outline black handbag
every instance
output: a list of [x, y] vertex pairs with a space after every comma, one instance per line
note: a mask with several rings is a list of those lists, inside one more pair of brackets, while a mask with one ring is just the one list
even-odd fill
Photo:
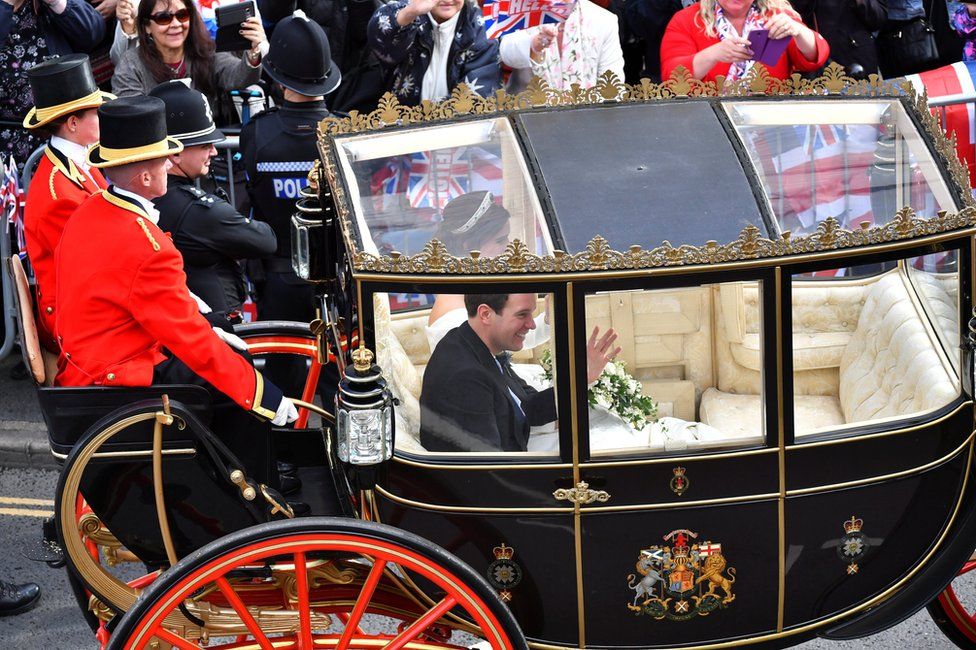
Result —
[[894, 21], [885, 26], [880, 32], [877, 38], [877, 47], [881, 71], [885, 78], [898, 77], [930, 70], [940, 66], [940, 61], [935, 29], [926, 17], [917, 17], [907, 21]]

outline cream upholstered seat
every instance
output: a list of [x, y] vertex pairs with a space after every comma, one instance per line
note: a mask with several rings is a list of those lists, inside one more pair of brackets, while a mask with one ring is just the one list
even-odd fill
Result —
[[[754, 435], [762, 429], [762, 398], [758, 395], [724, 393], [714, 388], [708, 388], [703, 394], [700, 411], [701, 421], [720, 430], [731, 438], [738, 438]], [[831, 396], [797, 395], [794, 404], [796, 434], [801, 435], [822, 427], [836, 427], [844, 424], [845, 420], [838, 400]]]
[[[921, 412], [947, 404], [957, 395], [958, 391], [909, 293], [902, 276], [893, 272], [884, 276], [870, 288], [856, 326], [839, 358], [839, 396], [796, 395], [794, 401], [796, 434], [800, 435], [822, 429]], [[762, 401], [759, 395], [729, 393], [710, 388], [703, 395], [700, 410], [702, 421], [734, 436], [759, 429], [762, 424]], [[939, 283], [933, 281], [925, 285], [927, 293], [944, 292]], [[952, 329], [951, 311], [941, 315]], [[937, 303], [952, 304], [951, 296]]]

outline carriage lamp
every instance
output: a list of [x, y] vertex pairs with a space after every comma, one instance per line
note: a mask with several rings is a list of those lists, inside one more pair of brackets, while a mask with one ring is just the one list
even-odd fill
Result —
[[306, 204], [310, 199], [302, 199], [297, 204], [299, 211], [291, 217], [291, 250], [293, 251], [292, 264], [293, 269], [298, 277], [304, 280], [314, 279], [313, 275], [316, 268], [316, 248], [310, 244], [323, 236], [323, 221], [314, 217], [316, 212], [320, 213], [321, 209]]
[[336, 398], [337, 432], [337, 450], [340, 460], [355, 465], [375, 465], [390, 459], [393, 452], [394, 422], [393, 413], [393, 398], [379, 367], [373, 363], [373, 354], [362, 345], [352, 353], [353, 364], [347, 367], [340, 383]]

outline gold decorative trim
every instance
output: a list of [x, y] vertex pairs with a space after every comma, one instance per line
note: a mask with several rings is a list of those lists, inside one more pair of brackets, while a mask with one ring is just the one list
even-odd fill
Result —
[[562, 488], [554, 490], [553, 497], [558, 501], [565, 500], [578, 505], [587, 505], [596, 502], [604, 503], [610, 500], [611, 495], [605, 491], [590, 489], [588, 483], [584, 481], [580, 481], [575, 487], [567, 489]]
[[[929, 110], [926, 93], [918, 94], [909, 83], [896, 84], [872, 74], [868, 80], [857, 80], [845, 75], [842, 67], [832, 62], [818, 78], [810, 80], [795, 74], [786, 80], [773, 79], [762, 65], [755, 65], [743, 79], [726, 84], [721, 76], [714, 82], [695, 81], [684, 67], [676, 70], [671, 78], [657, 85], [646, 79], [635, 85], [624, 84], [608, 70], [593, 88], [558, 91], [536, 77], [524, 92], [514, 95], [500, 91], [483, 98], [462, 83], [441, 103], [422, 102], [419, 106], [403, 106], [390, 92], [383, 96], [376, 110], [366, 114], [353, 110], [347, 118], [325, 118], [318, 125], [322, 175], [328, 183], [355, 271], [401, 274], [461, 274], [465, 275], [543, 273], [643, 269], [728, 262], [784, 256], [869, 245], [953, 230], [976, 223], [972, 209], [976, 206], [970, 190], [968, 167], [957, 157], [955, 136], [947, 136], [937, 116]], [[666, 241], [652, 250], [633, 245], [627, 252], [613, 251], [602, 237], [595, 237], [582, 252], [571, 254], [559, 250], [547, 256], [533, 255], [524, 243], [515, 239], [499, 257], [487, 258], [474, 253], [467, 257], [451, 257], [438, 239], [431, 240], [420, 253], [408, 256], [396, 252], [379, 256], [360, 251], [353, 240], [349, 206], [337, 167], [334, 137], [397, 127], [424, 125], [462, 118], [488, 117], [537, 108], [679, 100], [691, 98], [731, 98], [756, 96], [798, 97], [802, 96], [855, 98], [906, 97], [921, 126], [928, 133], [966, 207], [957, 214], [942, 213], [931, 219], [919, 219], [909, 208], [903, 208], [889, 224], [853, 231], [842, 229], [837, 221], [828, 218], [815, 233], [791, 238], [787, 231], [780, 240], [765, 239], [753, 225], [743, 230], [737, 240], [723, 245], [711, 240], [703, 246], [681, 245], [676, 247]]]
[[420, 253], [408, 256], [395, 251], [388, 255], [379, 256], [359, 251], [352, 253], [353, 267], [358, 271], [391, 274], [436, 274], [479, 275], [557, 273], [600, 271], [635, 270], [702, 265], [774, 258], [869, 246], [958, 230], [976, 225], [976, 207], [968, 206], [956, 213], [940, 211], [937, 216], [927, 219], [921, 218], [909, 207], [900, 208], [893, 220], [883, 225], [853, 230], [844, 229], [834, 217], [827, 218], [810, 234], [794, 237], [787, 231], [777, 240], [765, 238], [755, 225], [746, 226], [735, 241], [722, 245], [711, 239], [700, 247], [687, 244], [676, 247], [667, 241], [652, 250], [635, 245], [625, 252], [613, 250], [602, 236], [593, 237], [582, 252], [572, 254], [557, 250], [551, 255], [536, 255], [520, 240], [511, 241], [502, 254], [494, 258], [485, 258], [474, 252], [466, 259], [449, 255], [444, 244], [435, 238], [428, 242]]

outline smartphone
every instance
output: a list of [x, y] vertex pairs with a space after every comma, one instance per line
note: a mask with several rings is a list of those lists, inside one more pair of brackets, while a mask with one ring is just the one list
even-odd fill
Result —
[[216, 40], [216, 51], [220, 52], [227, 51], [238, 51], [251, 50], [252, 43], [240, 34], [241, 24], [247, 19], [256, 15], [256, 8], [254, 0], [246, 0], [234, 4], [218, 6], [215, 11], [217, 25]]

